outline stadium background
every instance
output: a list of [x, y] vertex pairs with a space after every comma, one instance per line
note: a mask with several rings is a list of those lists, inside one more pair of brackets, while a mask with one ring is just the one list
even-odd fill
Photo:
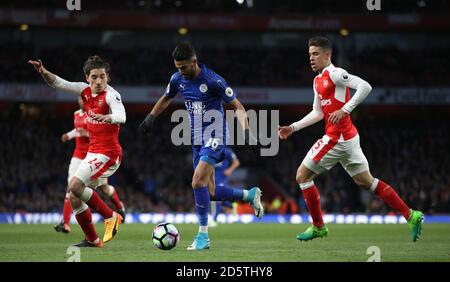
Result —
[[[450, 213], [449, 144], [450, 85], [448, 48], [450, 41], [448, 36], [450, 1], [381, 1], [381, 11], [368, 11], [365, 1], [270, 1], [266, 0], [240, 1], [166, 1], [162, 0], [118, 1], [81, 1], [81, 11], [67, 11], [65, 1], [11, 1], [0, 2], [0, 205], [1, 221], [9, 222], [15, 213], [61, 213], [66, 184], [67, 171], [74, 144], [60, 143], [61, 134], [73, 128], [73, 113], [77, 108], [75, 97], [50, 89], [27, 63], [27, 59], [40, 58], [49, 70], [69, 80], [83, 81], [82, 64], [89, 55], [98, 54], [110, 62], [112, 84], [121, 93], [127, 112], [127, 122], [121, 129], [120, 139], [124, 153], [122, 165], [110, 181], [117, 189], [129, 213], [193, 213], [191, 150], [189, 146], [176, 147], [171, 143], [170, 132], [175, 124], [169, 122], [172, 109], [184, 108], [181, 102], [176, 103], [158, 120], [156, 132], [149, 139], [139, 136], [137, 126], [164, 90], [170, 76], [175, 70], [170, 54], [177, 42], [188, 40], [196, 47], [199, 60], [223, 76], [234, 89], [247, 109], [280, 110], [280, 124], [289, 124], [310, 111], [312, 100], [311, 82], [314, 76], [308, 64], [307, 38], [319, 34], [327, 36], [334, 42], [334, 63], [370, 82], [375, 91], [351, 114], [361, 136], [361, 144], [374, 174], [392, 185], [409, 205], [430, 215], [444, 215]], [[233, 185], [242, 187], [259, 186], [264, 190], [264, 200], [268, 213], [273, 215], [306, 214], [307, 210], [295, 180], [295, 171], [309, 148], [324, 133], [321, 123], [301, 131], [288, 140], [280, 143], [279, 154], [273, 157], [256, 158], [244, 148], [234, 147], [242, 165], [231, 179]], [[324, 211], [329, 214], [345, 214], [387, 215], [393, 213], [369, 192], [359, 189], [339, 165], [317, 179]], [[37, 222], [59, 220], [57, 216], [37, 218]]]

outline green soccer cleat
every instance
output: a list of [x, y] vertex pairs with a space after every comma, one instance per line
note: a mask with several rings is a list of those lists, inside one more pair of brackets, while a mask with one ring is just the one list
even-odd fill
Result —
[[320, 228], [317, 227], [313, 225], [311, 225], [306, 231], [297, 235], [297, 239], [301, 241], [308, 241], [313, 239], [316, 238], [326, 237], [328, 234], [328, 227], [325, 225], [324, 225]]
[[422, 223], [424, 220], [424, 216], [422, 212], [418, 211], [413, 211], [415, 210], [410, 209], [410, 216], [408, 220], [408, 224], [411, 231], [411, 234], [413, 242], [415, 242], [420, 239], [422, 231]]

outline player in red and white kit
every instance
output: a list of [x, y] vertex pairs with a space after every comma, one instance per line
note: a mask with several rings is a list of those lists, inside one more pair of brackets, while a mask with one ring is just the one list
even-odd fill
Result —
[[[121, 215], [113, 211], [99, 196], [91, 187], [97, 187], [98, 181], [112, 175], [118, 168], [121, 162], [122, 150], [118, 140], [120, 125], [126, 121], [125, 109], [122, 103], [120, 94], [114, 89], [108, 85], [109, 75], [109, 65], [98, 56], [91, 56], [86, 61], [83, 68], [88, 84], [81, 82], [68, 82], [45, 69], [41, 61], [29, 61], [41, 75], [46, 82], [51, 86], [76, 95], [81, 95], [87, 116], [87, 127], [90, 141], [87, 155], [80, 164], [74, 175], [69, 181], [70, 200], [76, 218], [85, 235], [85, 240], [75, 246], [81, 247], [102, 247], [104, 242], [108, 242], [114, 238], [123, 219]], [[90, 208], [94, 209], [103, 216], [105, 224], [105, 230], [103, 241], [99, 238], [94, 227]]]
[[[89, 147], [89, 139], [87, 129], [87, 115], [84, 109], [84, 105], [80, 95], [78, 102], [80, 109], [74, 112], [74, 128], [69, 132], [62, 134], [61, 141], [64, 142], [75, 139], [76, 145], [70, 163], [68, 173], [68, 179], [67, 183], [69, 184], [70, 180], [87, 154]], [[125, 210], [124, 205], [121, 201], [115, 188], [107, 183], [107, 178], [101, 178], [102, 181], [98, 187], [91, 187], [94, 188], [99, 189], [108, 196], [113, 203], [118, 213], [125, 219]], [[70, 217], [72, 212], [72, 208], [70, 202], [70, 193], [68, 188], [65, 196], [63, 208], [63, 217], [61, 222], [53, 227], [57, 232], [68, 233], [70, 232]]]
[[[371, 175], [367, 160], [360, 146], [358, 131], [350, 119], [350, 113], [362, 102], [372, 89], [369, 83], [358, 77], [350, 74], [342, 68], [335, 67], [331, 62], [332, 49], [329, 40], [323, 37], [314, 37], [309, 40], [309, 57], [312, 70], [319, 73], [315, 78], [313, 83], [314, 97], [313, 110], [302, 119], [288, 126], [279, 126], [279, 138], [286, 139], [294, 132], [325, 119], [325, 135], [312, 146], [297, 171], [296, 179], [303, 193], [308, 209], [314, 223], [304, 232], [297, 235], [298, 240], [305, 241], [320, 237], [328, 236], [328, 227], [323, 223], [319, 192], [313, 181], [316, 176], [330, 169], [339, 162], [359, 187], [371, 190], [393, 209], [399, 211], [409, 223], [413, 241], [419, 239], [421, 234], [423, 215], [420, 211], [411, 210], [398, 195], [393, 188], [381, 180], [375, 178]], [[350, 88], [357, 90], [351, 99], [350, 97]]]

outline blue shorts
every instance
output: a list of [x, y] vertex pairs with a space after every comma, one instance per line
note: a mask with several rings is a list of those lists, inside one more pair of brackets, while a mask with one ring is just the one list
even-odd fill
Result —
[[193, 147], [192, 145], [193, 157], [193, 165], [194, 171], [200, 160], [204, 161], [210, 164], [214, 167], [223, 160], [226, 146], [224, 145], [220, 145], [213, 149], [210, 147], [206, 147], [203, 145], [194, 145]]

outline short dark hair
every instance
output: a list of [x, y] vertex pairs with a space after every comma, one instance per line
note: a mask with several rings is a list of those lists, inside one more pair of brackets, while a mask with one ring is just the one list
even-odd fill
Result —
[[85, 62], [83, 68], [84, 73], [89, 76], [92, 69], [99, 69], [104, 68], [106, 73], [110, 73], [109, 72], [110, 67], [108, 63], [99, 56], [97, 55], [92, 55], [94, 56], [90, 56]]
[[316, 36], [309, 39], [308, 46], [317, 46], [322, 48], [326, 50], [332, 51], [332, 45], [328, 38], [320, 36]]
[[176, 46], [172, 53], [172, 58], [177, 61], [181, 61], [188, 60], [192, 59], [192, 57], [196, 56], [196, 52], [193, 46], [188, 42], [183, 42]]

